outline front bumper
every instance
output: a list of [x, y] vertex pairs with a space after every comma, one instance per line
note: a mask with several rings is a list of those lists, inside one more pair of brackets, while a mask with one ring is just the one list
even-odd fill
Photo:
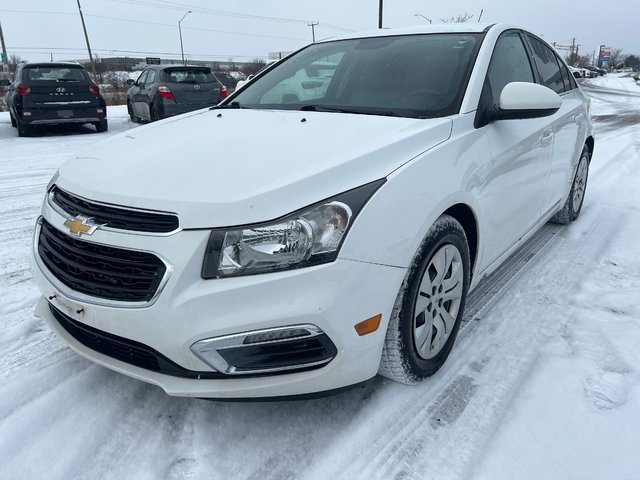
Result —
[[[406, 272], [404, 269], [340, 259], [332, 263], [309, 268], [261, 275], [205, 281], [199, 276], [209, 231], [181, 231], [168, 235], [141, 235], [98, 230], [90, 237], [91, 241], [125, 248], [152, 251], [170, 263], [169, 276], [160, 294], [149, 304], [119, 306], [117, 302], [104, 302], [68, 291], [46, 268], [34, 250], [35, 278], [44, 296], [35, 310], [63, 340], [77, 352], [95, 362], [119, 372], [162, 387], [169, 395], [223, 398], [248, 398], [298, 395], [337, 389], [369, 379], [377, 373], [386, 327], [399, 288]], [[335, 344], [335, 355], [331, 361], [315, 369], [291, 373], [281, 372], [250, 377], [229, 375], [217, 371], [190, 350], [193, 344], [201, 340], [293, 325], [315, 325]], [[63, 328], [50, 309], [49, 304], [72, 320], [97, 330], [144, 344], [187, 371], [206, 373], [190, 377], [167, 374], [136, 366], [88, 347]], [[357, 334], [354, 325], [377, 314], [382, 314], [382, 322], [378, 331], [361, 337]], [[62, 231], [65, 218], [45, 203], [43, 213], [48, 222]]]

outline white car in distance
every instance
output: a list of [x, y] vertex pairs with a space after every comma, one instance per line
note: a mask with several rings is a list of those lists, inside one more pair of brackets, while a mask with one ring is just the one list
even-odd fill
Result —
[[[218, 106], [144, 126], [93, 145], [62, 166], [51, 181], [36, 228], [34, 245], [35, 277], [43, 294], [36, 311], [71, 348], [99, 364], [162, 387], [170, 395], [218, 398], [282, 397], [332, 391], [368, 380], [378, 373], [409, 384], [430, 376], [443, 365], [453, 346], [469, 292], [548, 220], [570, 224], [581, 212], [594, 143], [588, 100], [564, 62], [546, 42], [516, 26], [455, 24], [376, 31], [315, 43], [282, 60]], [[320, 62], [333, 68], [326, 83], [314, 89], [290, 82]]]

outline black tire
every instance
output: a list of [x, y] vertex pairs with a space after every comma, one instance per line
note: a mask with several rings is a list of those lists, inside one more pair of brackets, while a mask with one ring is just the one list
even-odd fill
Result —
[[560, 224], [569, 224], [576, 220], [580, 214], [584, 200], [587, 185], [590, 156], [589, 149], [585, 146], [581, 154], [576, 170], [569, 195], [562, 209], [552, 217], [551, 221]]
[[18, 136], [21, 137], [27, 137], [31, 136], [32, 131], [32, 127], [29, 126], [29, 125], [22, 122], [18, 119], [16, 119], [16, 127], [18, 131]]
[[136, 123], [138, 119], [135, 117], [133, 109], [131, 104], [128, 100], [127, 102], [127, 108], [128, 114], [132, 123]]
[[[463, 315], [469, 285], [470, 259], [468, 243], [464, 230], [458, 221], [447, 215], [442, 215], [429, 230], [413, 261], [397, 297], [386, 335], [379, 372], [382, 376], [407, 384], [414, 384], [432, 375], [444, 364], [453, 346]], [[444, 290], [435, 288], [435, 292], [425, 293], [425, 285], [429, 285], [429, 289], [437, 282], [439, 276], [441, 282], [455, 282], [455, 286]], [[433, 275], [433, 262], [444, 253], [443, 273]], [[449, 296], [454, 290], [460, 294], [459, 299], [442, 301], [442, 296]], [[420, 348], [417, 331], [422, 327], [425, 340]], [[447, 254], [453, 252], [451, 264], [447, 266]], [[447, 310], [450, 325], [446, 325], [444, 310]], [[418, 302], [428, 306], [422, 311]]]
[[108, 129], [108, 123], [107, 119], [105, 119], [100, 121], [93, 124], [95, 127], [97, 132], [99, 133], [106, 132]]
[[12, 127], [17, 128], [17, 124], [15, 118], [11, 114], [10, 112], [10, 117], [11, 125]]
[[159, 120], [160, 119], [158, 113], [157, 108], [154, 106], [156, 105], [151, 104], [150, 107], [150, 120], [151, 122], [155, 122]]

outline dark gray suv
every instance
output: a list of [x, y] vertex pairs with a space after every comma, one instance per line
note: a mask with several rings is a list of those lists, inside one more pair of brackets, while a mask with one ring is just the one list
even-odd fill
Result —
[[23, 63], [18, 65], [12, 82], [5, 80], [0, 81], [0, 85], [11, 84], [6, 97], [12, 126], [17, 128], [19, 137], [29, 136], [33, 126], [41, 125], [74, 123], [79, 124], [92, 123], [98, 132], [103, 132], [108, 129], [106, 105], [98, 87], [80, 64], [45, 62], [45, 63]]
[[129, 115], [132, 121], [153, 121], [215, 105], [227, 96], [227, 89], [214, 75], [209, 67], [189, 66], [150, 66], [143, 71], [136, 81], [129, 80], [130, 88], [127, 95], [127, 106]]

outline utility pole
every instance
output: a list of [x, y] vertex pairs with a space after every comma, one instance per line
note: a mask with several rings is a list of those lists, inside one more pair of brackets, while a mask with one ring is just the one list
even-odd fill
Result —
[[379, 13], [378, 28], [381, 29], [383, 28], [383, 0], [379, 0]]
[[478, 18], [478, 23], [480, 23], [483, 13], [483, 9], [482, 8]]
[[4, 72], [8, 71], [8, 60], [5, 43], [3, 35], [1, 23], [0, 24], [0, 41], [2, 49], [1, 57], [2, 69]]
[[77, 0], [77, 3], [82, 24], [85, 38], [89, 55], [94, 81], [97, 81], [96, 76], [95, 64], [94, 63], [92, 53], [88, 36], [84, 19], [80, 3], [80, 0]]
[[313, 22], [306, 24], [311, 27], [312, 31], [312, 35], [313, 43], [315, 43], [315, 29], [314, 27], [320, 23], [318, 22]]

